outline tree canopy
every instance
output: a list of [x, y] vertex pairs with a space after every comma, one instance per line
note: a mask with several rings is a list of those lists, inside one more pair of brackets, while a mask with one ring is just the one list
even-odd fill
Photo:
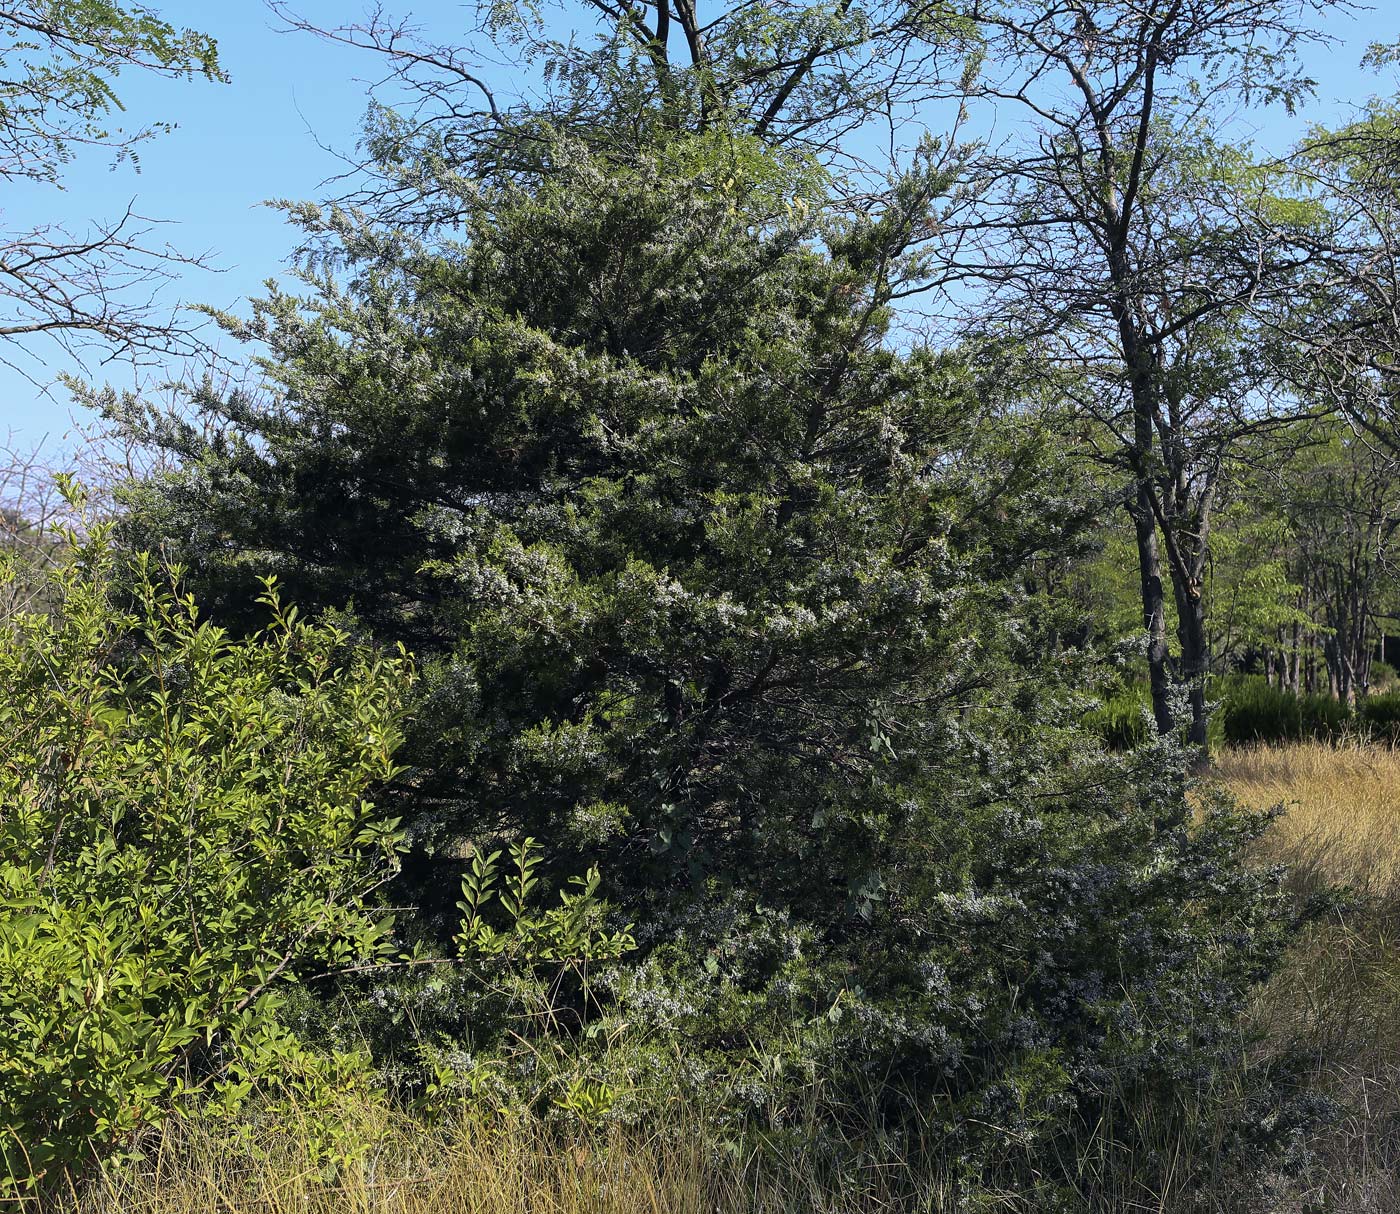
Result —
[[[171, 127], [165, 120], [124, 129], [118, 84], [122, 71], [139, 70], [179, 79], [225, 80], [215, 41], [206, 34], [176, 28], [149, 8], [101, 0], [26, 0], [0, 5], [0, 181], [27, 181], [61, 188], [65, 167], [80, 153], [106, 153], [116, 162], [138, 160], [140, 144]], [[76, 360], [91, 349], [104, 359], [121, 356], [147, 359], [191, 349], [189, 325], [172, 319], [152, 303], [152, 290], [192, 261], [152, 236], [149, 219], [128, 208], [124, 213], [95, 221], [84, 232], [49, 223], [27, 231], [0, 232], [0, 337], [15, 351], [3, 359], [20, 368], [32, 366], [36, 339], [51, 338]]]

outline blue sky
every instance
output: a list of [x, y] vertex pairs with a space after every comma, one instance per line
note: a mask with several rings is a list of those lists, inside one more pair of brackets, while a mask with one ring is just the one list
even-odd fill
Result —
[[[2, 224], [11, 230], [58, 218], [80, 229], [89, 219], [119, 214], [134, 198], [138, 212], [167, 221], [159, 236], [185, 253], [209, 252], [220, 273], [191, 271], [163, 295], [165, 303], [196, 302], [231, 308], [260, 293], [263, 280], [282, 271], [294, 239], [279, 213], [262, 205], [267, 198], [320, 198], [329, 191], [322, 183], [345, 167], [324, 145], [350, 151], [366, 107], [368, 84], [384, 66], [376, 57], [302, 35], [276, 32], [279, 24], [259, 0], [228, 0], [220, 6], [186, 0], [162, 3], [154, 5], [173, 24], [195, 27], [215, 35], [231, 84], [172, 81], [131, 73], [118, 80], [118, 92], [128, 109], [122, 125], [137, 127], [153, 121], [175, 120], [177, 131], [142, 144], [140, 173], [125, 165], [113, 171], [100, 155], [70, 165], [63, 193], [37, 188], [8, 188]], [[61, 387], [46, 395], [17, 371], [0, 367], [0, 441], [11, 431], [22, 445], [60, 443], [72, 410]], [[41, 384], [74, 367], [60, 351], [29, 343], [45, 363], [23, 362]], [[333, 0], [306, 0], [298, 6], [306, 16], [332, 24], [357, 11]], [[132, 386], [132, 372], [110, 363], [92, 373], [119, 386]], [[460, 7], [441, 3], [436, 19], [444, 29]]]
[[[231, 83], [183, 82], [129, 75], [118, 82], [130, 125], [174, 119], [179, 129], [143, 146], [140, 175], [124, 165], [114, 171], [98, 156], [71, 166], [65, 192], [9, 187], [2, 225], [12, 230], [57, 218], [79, 228], [88, 220], [118, 213], [134, 198], [138, 212], [169, 221], [161, 236], [186, 253], [208, 252], [221, 273], [190, 271], [162, 297], [168, 305], [194, 301], [236, 309], [282, 269], [294, 239], [278, 213], [261, 204], [270, 197], [319, 198], [334, 190], [323, 183], [345, 167], [326, 147], [351, 150], [366, 106], [368, 84], [384, 66], [375, 57], [303, 35], [277, 32], [278, 23], [259, 0], [226, 0], [221, 6], [184, 0], [155, 5], [174, 24], [193, 26], [216, 36]], [[1280, 113], [1245, 117], [1261, 146], [1280, 149], [1292, 142], [1308, 121], [1329, 121], [1370, 94], [1395, 92], [1396, 79], [1365, 74], [1356, 66], [1367, 42], [1400, 40], [1400, 3], [1382, 0], [1379, 7], [1350, 20], [1331, 22], [1339, 46], [1315, 56], [1308, 68], [1320, 81], [1318, 104], [1293, 120]], [[61, 388], [46, 394], [18, 372], [0, 367], [0, 444], [9, 431], [20, 445], [62, 449], [73, 409]], [[465, 36], [475, 5], [421, 0], [410, 11], [444, 40]], [[359, 8], [332, 0], [300, 0], [299, 12], [327, 24], [353, 19]], [[40, 383], [75, 368], [60, 352], [30, 345], [46, 361], [29, 366]], [[131, 386], [132, 374], [116, 364], [93, 373], [119, 386]]]

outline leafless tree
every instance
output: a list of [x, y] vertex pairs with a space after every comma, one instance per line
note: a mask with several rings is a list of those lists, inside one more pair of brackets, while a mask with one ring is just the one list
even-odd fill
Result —
[[[126, 131], [114, 123], [120, 105], [114, 85], [121, 70], [138, 69], [170, 77], [224, 79], [214, 42], [205, 35], [172, 26], [144, 7], [92, 2], [57, 5], [40, 0], [0, 3], [0, 182], [60, 186], [65, 167], [81, 152], [106, 154], [116, 161], [136, 162], [140, 144], [171, 126], [163, 121]], [[156, 296], [160, 287], [205, 258], [179, 253], [157, 237], [158, 226], [128, 206], [120, 216], [76, 229], [50, 223], [26, 230], [0, 229], [0, 360], [31, 376], [43, 353], [35, 339], [49, 337], [72, 364], [121, 358], [141, 363], [193, 352], [198, 346], [194, 325], [172, 317]]]
[[[119, 497], [123, 488], [159, 475], [175, 466], [175, 456], [111, 424], [107, 417], [73, 423], [65, 432], [25, 441], [10, 431], [0, 442], [0, 551], [18, 558], [22, 569], [0, 594], [0, 621], [39, 604], [43, 569], [65, 556], [65, 534], [81, 535], [92, 523], [113, 518], [121, 508]], [[121, 401], [136, 408], [137, 393], [119, 395], [105, 389], [90, 394], [89, 401], [114, 413]], [[81, 507], [66, 495], [61, 483], [65, 478], [81, 491]], [[164, 411], [176, 417], [176, 405], [167, 401]], [[160, 409], [141, 396], [145, 409]]]
[[120, 359], [142, 365], [195, 355], [201, 348], [197, 322], [175, 317], [157, 296], [163, 285], [176, 281], [185, 267], [208, 268], [206, 257], [186, 255], [155, 238], [157, 226], [128, 209], [116, 220], [96, 223], [81, 235], [59, 225], [0, 233], [0, 342], [0, 360], [29, 376], [40, 353], [23, 339], [42, 334], [54, 340], [73, 366], [84, 369], [93, 357], [100, 365]]
[[42, 444], [24, 444], [9, 433], [0, 448], [0, 559], [17, 558], [10, 576], [0, 584], [0, 625], [22, 611], [38, 607], [42, 584], [41, 572], [59, 555], [54, 528], [65, 512], [62, 497], [44, 458]]

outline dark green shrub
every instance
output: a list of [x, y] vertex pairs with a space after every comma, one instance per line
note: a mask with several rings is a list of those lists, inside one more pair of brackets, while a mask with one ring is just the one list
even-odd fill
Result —
[[1359, 702], [1356, 714], [1359, 729], [1375, 739], [1393, 744], [1400, 741], [1400, 690], [1367, 697]]
[[1234, 745], [1310, 740], [1337, 740], [1347, 732], [1351, 716], [1346, 705], [1324, 694], [1297, 695], [1270, 685], [1261, 675], [1237, 675], [1221, 679], [1214, 692], [1220, 702], [1219, 714], [1224, 742]]
[[1217, 712], [1222, 721], [1224, 737], [1228, 744], [1244, 744], [1265, 741], [1299, 740], [1305, 736], [1303, 710], [1299, 697], [1271, 686], [1264, 680], [1255, 676], [1235, 676], [1222, 680], [1215, 691], [1219, 701]]
[[[1263, 676], [1231, 674], [1212, 681], [1209, 695], [1217, 705], [1210, 722], [1210, 746], [1311, 741], [1334, 741], [1359, 734], [1391, 743], [1400, 739], [1400, 691], [1374, 695], [1360, 701], [1354, 712], [1328, 694], [1297, 694], [1271, 686]], [[1146, 741], [1151, 730], [1149, 689], [1145, 682], [1136, 682], [1116, 692], [1084, 717], [1084, 725], [1112, 750], [1130, 750]]]

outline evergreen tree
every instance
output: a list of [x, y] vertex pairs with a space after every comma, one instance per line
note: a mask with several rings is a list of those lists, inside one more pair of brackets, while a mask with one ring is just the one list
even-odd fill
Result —
[[306, 268], [307, 298], [275, 291], [236, 332], [266, 347], [267, 393], [200, 394], [207, 428], [108, 403], [184, 458], [183, 470], [142, 488], [130, 527], [180, 555], [222, 619], [240, 618], [262, 573], [275, 573], [299, 603], [350, 612], [371, 638], [408, 644], [424, 661], [423, 689], [404, 754], [414, 769], [402, 812], [418, 843], [418, 897], [450, 896], [463, 847], [530, 834], [547, 842], [562, 872], [597, 860], [640, 941], [639, 963], [610, 979], [639, 1047], [629, 1063], [783, 1108], [817, 1074], [841, 1097], [877, 1087], [880, 1117], [932, 1110], [954, 1155], [978, 1140], [1023, 1161], [1066, 1133], [1084, 1133], [1127, 1084], [1173, 1093], [1182, 1075], [1205, 1079], [1228, 1053], [1232, 1012], [1281, 939], [1271, 876], [1244, 870], [1239, 851], [1255, 830], [1224, 812], [1190, 832], [1171, 739], [1122, 766], [1083, 743], [1072, 721], [1093, 672], [1073, 649], [1047, 656], [1016, 576], [1028, 559], [1059, 546], [1082, 508], [1055, 444], [1009, 406], [1018, 390], [997, 371], [896, 341], [890, 304], [941, 178], [933, 171], [901, 181], [886, 212], [861, 222], [821, 223], [821, 188], [804, 166], [722, 133], [683, 137], [610, 161], [557, 138], [540, 155], [546, 174], [461, 192], [464, 237], [430, 244], [343, 211], [296, 210], [313, 239], [335, 249]]
[[1074, 502], [1025, 502], [1042, 467], [1032, 438], [1017, 449], [972, 375], [952, 359], [890, 350], [888, 294], [907, 232], [935, 183], [908, 184], [908, 212], [835, 234], [830, 254], [814, 246], [815, 227], [781, 218], [801, 211], [805, 181], [744, 144], [695, 147], [699, 171], [684, 171], [685, 145], [617, 171], [561, 143], [550, 175], [533, 190], [505, 189], [483, 197], [466, 240], [434, 251], [338, 213], [300, 212], [309, 228], [340, 232], [351, 285], [313, 274], [318, 300], [275, 293], [241, 334], [275, 351], [264, 364], [277, 393], [199, 402], [229, 426], [214, 445], [198, 447], [193, 428], [164, 434], [185, 445], [188, 472], [155, 488], [143, 517], [236, 609], [256, 572], [275, 571], [301, 603], [350, 608], [367, 632], [439, 658], [420, 717], [416, 761], [442, 837], [518, 828], [580, 847], [591, 837], [641, 883], [746, 872], [823, 891], [860, 885], [888, 819], [906, 818], [904, 786], [953, 745], [946, 718], [1002, 678], [1016, 641], [1007, 577]]

